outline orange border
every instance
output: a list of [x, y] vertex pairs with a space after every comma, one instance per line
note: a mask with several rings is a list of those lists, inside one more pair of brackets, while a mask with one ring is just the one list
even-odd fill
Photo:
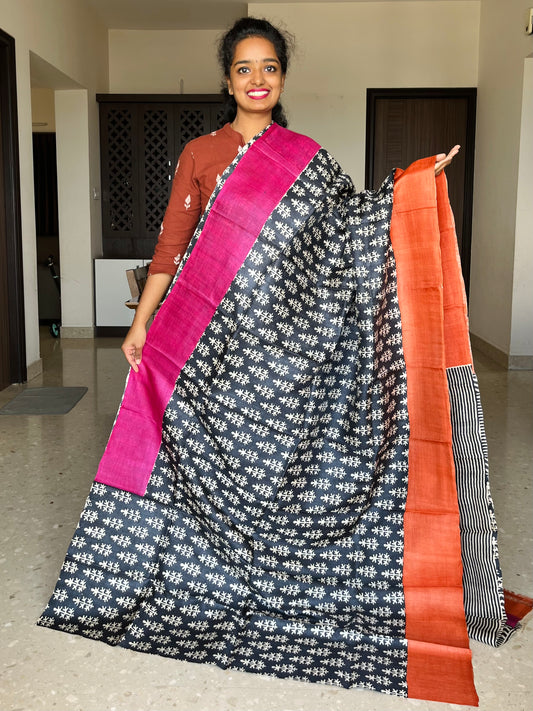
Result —
[[[458, 289], [457, 278], [446, 285], [453, 298], [444, 297], [439, 220], [446, 240], [451, 228], [445, 206], [438, 210], [433, 157], [412, 164], [404, 173], [396, 172], [391, 234], [398, 275], [398, 290], [407, 378], [408, 406], [410, 430], [408, 491], [404, 521], [404, 584], [408, 649], [407, 681], [409, 697], [478, 706], [478, 698], [475, 689], [464, 611], [459, 520], [446, 370], [446, 353], [449, 349], [451, 362], [459, 361], [465, 356], [464, 339], [457, 345], [457, 335], [464, 328], [464, 314], [459, 314], [452, 293]], [[439, 196], [442, 200], [443, 175], [439, 182]], [[447, 247], [445, 259], [449, 262], [451, 252]], [[451, 339], [445, 338], [445, 330], [451, 332]]]

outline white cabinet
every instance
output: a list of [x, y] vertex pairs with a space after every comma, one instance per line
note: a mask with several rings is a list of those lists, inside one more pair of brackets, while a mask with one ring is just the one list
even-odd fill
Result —
[[125, 270], [143, 266], [152, 260], [149, 259], [94, 259], [95, 281], [96, 328], [109, 327], [130, 327], [134, 314], [133, 310], [126, 307], [125, 302], [131, 297]]

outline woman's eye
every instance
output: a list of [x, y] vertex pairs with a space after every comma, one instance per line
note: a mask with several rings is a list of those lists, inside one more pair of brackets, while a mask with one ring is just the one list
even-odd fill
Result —
[[269, 65], [265, 68], [267, 72], [275, 72], [277, 71], [277, 67], [274, 65]]
[[249, 70], [249, 68], [244, 66], [238, 68], [237, 73], [242, 74], [247, 73]]

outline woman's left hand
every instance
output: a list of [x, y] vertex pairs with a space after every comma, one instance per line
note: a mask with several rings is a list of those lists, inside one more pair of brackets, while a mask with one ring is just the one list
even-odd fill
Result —
[[447, 155], [443, 153], [436, 155], [435, 172], [435, 176], [439, 175], [442, 170], [450, 164], [459, 151], [461, 145], [455, 145], [450, 151]]

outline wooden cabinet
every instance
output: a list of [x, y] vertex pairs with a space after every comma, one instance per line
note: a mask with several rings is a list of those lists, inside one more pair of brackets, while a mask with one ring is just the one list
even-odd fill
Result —
[[223, 121], [222, 102], [220, 95], [122, 95], [100, 94], [96, 98], [100, 106], [100, 124], [102, 203], [103, 255], [107, 258], [133, 258], [146, 259], [152, 256], [169, 196], [176, 163], [183, 146], [190, 140], [220, 127]]

